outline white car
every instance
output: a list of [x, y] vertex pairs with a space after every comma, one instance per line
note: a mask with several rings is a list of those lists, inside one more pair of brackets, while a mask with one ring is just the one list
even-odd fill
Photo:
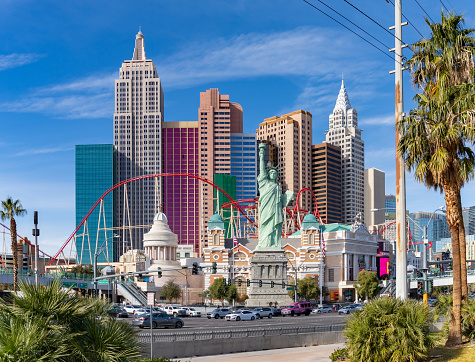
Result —
[[142, 307], [139, 306], [127, 305], [126, 304], [123, 308], [128, 314], [129, 315], [133, 315], [135, 311], [136, 310]]
[[330, 313], [332, 312], [332, 308], [330, 307], [320, 307], [318, 308], [317, 308], [313, 310], [312, 311], [313, 314]]
[[175, 306], [170, 306], [168, 305], [161, 308], [170, 316], [176, 317], [181, 316], [185, 316], [187, 315], [186, 311], [183, 307]]
[[186, 307], [184, 308], [186, 311], [186, 315], [190, 317], [201, 317], [201, 312], [196, 310], [196, 309], [190, 307]]
[[236, 320], [234, 321], [249, 320], [253, 320], [258, 319], [257, 315], [253, 312], [248, 310], [239, 310], [230, 314], [226, 315], [225, 318], [227, 321]]

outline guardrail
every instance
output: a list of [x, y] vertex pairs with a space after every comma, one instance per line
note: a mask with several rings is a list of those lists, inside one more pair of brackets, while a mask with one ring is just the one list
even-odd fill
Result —
[[[171, 333], [165, 333], [153, 334], [153, 342], [159, 343], [162, 342], [166, 343], [173, 342], [200, 341], [219, 339], [230, 339], [235, 338], [239, 339], [246, 338], [251, 338], [269, 336], [285, 335], [308, 334], [312, 333], [333, 332], [341, 332], [345, 328], [346, 324], [338, 324], [336, 325], [308, 326], [296, 327], [283, 327], [256, 329], [232, 330], [205, 331], [193, 332]], [[138, 335], [139, 341], [143, 343], [150, 343], [150, 333], [142, 333]]]

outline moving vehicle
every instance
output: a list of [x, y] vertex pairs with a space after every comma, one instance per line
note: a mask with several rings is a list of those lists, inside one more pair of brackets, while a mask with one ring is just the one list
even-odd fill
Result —
[[206, 314], [208, 319], [214, 318], [217, 319], [221, 318], [222, 319], [227, 315], [232, 313], [233, 312], [229, 309], [225, 308], [218, 308]]
[[133, 315], [135, 310], [138, 309], [142, 308], [141, 306], [127, 305], [126, 304], [123, 308], [129, 315]]
[[235, 312], [230, 314], [226, 314], [225, 318], [227, 321], [236, 320], [234, 321], [248, 320], [252, 320], [259, 319], [259, 318], [255, 313], [255, 312], [247, 310], [239, 310]]
[[201, 312], [196, 310], [195, 308], [187, 307], [185, 307], [186, 315], [190, 317], [201, 317]]
[[322, 306], [324, 307], [320, 307], [313, 310], [312, 311], [313, 314], [330, 313], [332, 312], [332, 308], [327, 306]]
[[185, 308], [176, 306], [171, 306], [167, 305], [162, 308], [164, 312], [170, 316], [176, 317], [179, 316], [184, 316], [184, 318], [187, 314]]
[[[184, 323], [182, 319], [178, 318], [172, 317], [162, 312], [163, 313], [152, 313], [152, 328], [164, 327], [165, 328], [179, 328], [183, 327]], [[150, 327], [150, 314], [144, 314], [133, 319], [133, 324], [141, 328]]]
[[308, 302], [295, 302], [290, 305], [290, 306], [282, 308], [281, 312], [282, 316], [284, 316], [288, 315], [292, 316], [296, 315], [299, 316], [303, 314], [307, 316], [312, 312], [311, 304]]
[[350, 306], [345, 306], [338, 310], [338, 314], [349, 314], [357, 310], [357, 306], [353, 305], [348, 305]]
[[253, 311], [256, 315], [259, 320], [259, 318], [261, 319], [265, 317], [272, 318], [273, 316], [273, 311], [271, 308], [267, 307], [262, 307], [264, 308], [257, 308], [253, 309]]

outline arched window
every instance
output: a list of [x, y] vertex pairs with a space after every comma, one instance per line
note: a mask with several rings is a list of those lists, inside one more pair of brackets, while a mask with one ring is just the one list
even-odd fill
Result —
[[284, 255], [288, 260], [293, 261], [295, 260], [295, 255], [293, 253], [289, 252], [285, 252]]
[[213, 245], [217, 246], [218, 244], [219, 246], [219, 234], [217, 233], [215, 233], [213, 237]]
[[310, 235], [309, 233], [308, 240], [309, 245], [315, 245], [314, 235], [312, 232]]
[[242, 252], [238, 252], [234, 254], [234, 260], [237, 261], [245, 261], [246, 259], [246, 254]]

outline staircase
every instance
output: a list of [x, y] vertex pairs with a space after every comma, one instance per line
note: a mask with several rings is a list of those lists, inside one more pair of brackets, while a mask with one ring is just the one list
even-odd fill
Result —
[[381, 297], [385, 296], [386, 297], [390, 296], [393, 297], [396, 295], [396, 284], [394, 280], [388, 280], [386, 286], [383, 287], [380, 292], [379, 295]]
[[137, 286], [134, 282], [130, 282], [120, 281], [117, 285], [118, 291], [133, 305], [147, 305], [147, 298], [145, 293], [137, 287]]

